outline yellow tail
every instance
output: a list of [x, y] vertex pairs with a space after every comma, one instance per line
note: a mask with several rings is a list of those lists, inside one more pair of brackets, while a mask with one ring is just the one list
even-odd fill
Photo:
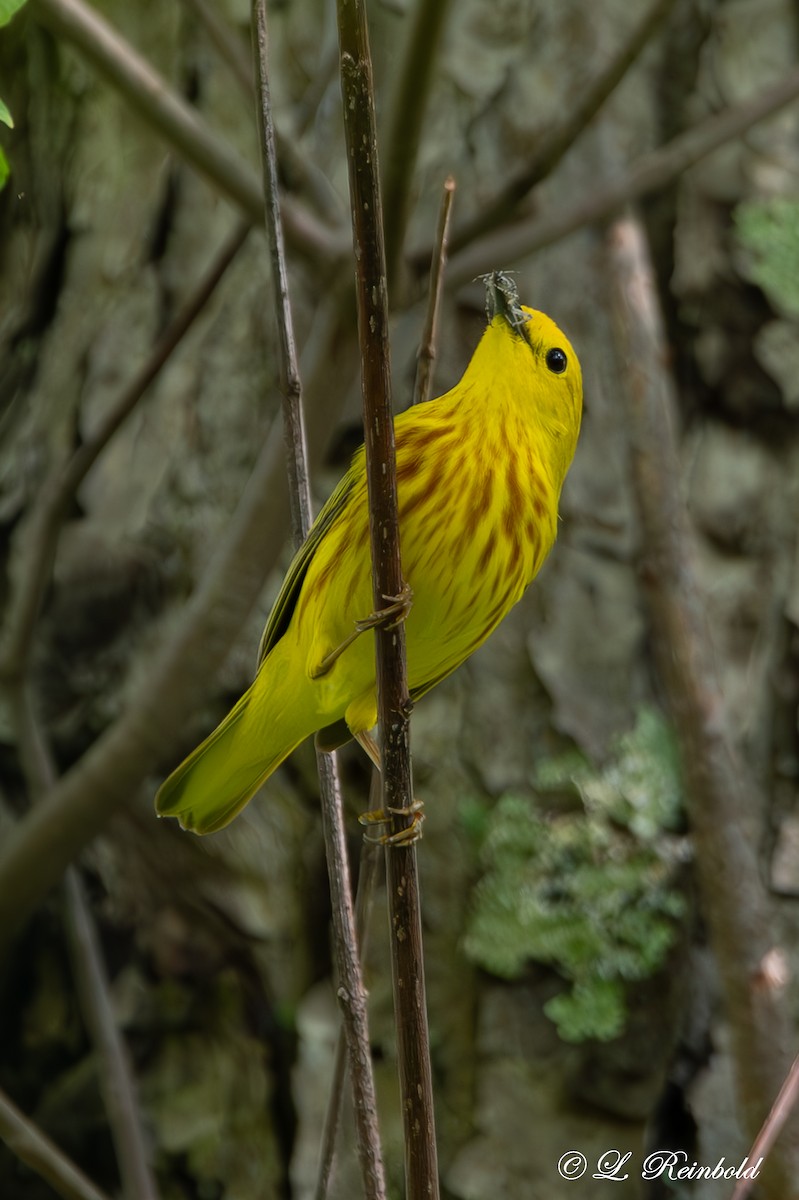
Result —
[[263, 663], [252, 685], [222, 722], [206, 739], [163, 783], [156, 797], [156, 810], [160, 816], [177, 817], [183, 828], [201, 834], [214, 832], [224, 827], [237, 815], [272, 772], [316, 727], [313, 698], [289, 670], [283, 643], [279, 642]]

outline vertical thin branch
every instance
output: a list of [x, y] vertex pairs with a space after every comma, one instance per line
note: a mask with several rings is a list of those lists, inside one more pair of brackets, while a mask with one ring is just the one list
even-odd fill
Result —
[[294, 542], [298, 547], [307, 535], [312, 522], [312, 504], [307, 462], [307, 444], [302, 403], [302, 391], [293, 328], [278, 187], [277, 161], [268, 72], [268, 43], [265, 0], [254, 0], [252, 14], [257, 98], [256, 103], [261, 155], [266, 225], [272, 270], [271, 274], [279, 347], [280, 390], [283, 396], [283, 430], [289, 486], [289, 496]]
[[[330, 883], [339, 995], [349, 1058], [358, 1149], [365, 1195], [369, 1200], [382, 1200], [386, 1193], [371, 1056], [366, 995], [359, 956], [339, 778], [335, 756], [317, 751], [324, 833]], [[267, 32], [265, 0], [253, 0], [253, 38], [258, 95], [257, 104], [263, 170], [266, 219], [272, 263], [272, 278], [280, 341], [280, 379], [284, 400], [284, 433], [295, 541], [298, 547], [310, 529], [312, 512], [302, 400], [302, 391], [295, 347], [278, 194], [276, 150], [269, 89]]]
[[[364, 0], [337, 0], [341, 80], [354, 241], [375, 611], [404, 593], [405, 586], [401, 568], [393, 418], [391, 408], [387, 293], [371, 60]], [[415, 844], [391, 844], [387, 849], [387, 878], [401, 1098], [405, 1133], [406, 1184], [409, 1200], [437, 1200], [438, 1174], [426, 1005], [418, 873]], [[409, 735], [410, 703], [406, 677], [404, 625], [379, 629], [375, 632], [379, 719], [383, 773], [383, 809], [411, 811], [412, 789]], [[395, 812], [391, 824], [392, 837], [407, 828], [412, 818]]]
[[[337, 1036], [328, 1102], [322, 1134], [315, 1200], [326, 1200], [333, 1171], [338, 1133], [340, 1124], [341, 1104], [347, 1060], [346, 1038], [342, 1027]], [[355, 913], [356, 929], [362, 964], [366, 962], [369, 925], [376, 881], [379, 857], [377, 844], [364, 840], [362, 844], [356, 899]], [[382, 785], [379, 772], [373, 768], [370, 789], [370, 809], [377, 809], [380, 805], [380, 792]]]
[[450, 220], [456, 185], [454, 180], [450, 175], [445, 182], [439, 214], [430, 275], [426, 316], [417, 359], [417, 367], [412, 404], [422, 403], [430, 399], [433, 377], [433, 369], [438, 338], [438, 322], [445, 266], [447, 261]]
[[[70, 866], [65, 879], [65, 922], [69, 939], [72, 966], [83, 1017], [96, 1054], [98, 1076], [126, 1200], [157, 1200], [157, 1190], [150, 1166], [133, 1075], [124, 1041], [116, 1025], [109, 993], [109, 984], [92, 918], [76, 869]], [[36, 717], [27, 680], [21, 680], [16, 687], [16, 701], [13, 706], [26, 777], [31, 795], [37, 797], [52, 790], [56, 780], [56, 772], [49, 746]]]
[[[704, 912], [722, 980], [731, 1035], [739, 1108], [744, 1129], [753, 1136], [788, 1072], [793, 1035], [784, 994], [783, 951], [776, 945], [773, 921], [758, 869], [756, 816], [765, 810], [756, 785], [734, 745], [714, 667], [679, 482], [675, 433], [677, 409], [672, 380], [668, 373], [665, 338], [646, 241], [639, 221], [620, 219], [611, 230], [609, 260], [618, 315], [619, 342], [626, 386], [632, 469], [646, 555], [641, 572], [647, 593], [659, 666], [678, 736]], [[761, 1184], [764, 1196], [785, 1199], [799, 1195], [799, 1153], [795, 1130], [791, 1141], [782, 1144]]]
[[392, 100], [386, 140], [387, 149], [384, 188], [385, 239], [387, 276], [393, 287], [396, 280], [408, 221], [419, 143], [441, 37], [450, 0], [416, 0], [413, 11], [412, 24], [400, 67], [396, 90]]
[[109, 984], [95, 927], [77, 870], [70, 867], [65, 878], [66, 916], [74, 971], [83, 1014], [97, 1055], [101, 1091], [110, 1126], [126, 1200], [157, 1200], [158, 1193], [151, 1167], [127, 1048], [117, 1026], [109, 995]]
[[16, 1156], [50, 1185], [57, 1194], [67, 1200], [110, 1200], [107, 1195], [99, 1190], [64, 1153], [0, 1091], [0, 1138]]

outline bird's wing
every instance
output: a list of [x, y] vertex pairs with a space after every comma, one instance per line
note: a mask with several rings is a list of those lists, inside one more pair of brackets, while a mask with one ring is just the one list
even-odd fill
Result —
[[315, 553], [326, 533], [345, 507], [349, 496], [356, 484], [357, 474], [354, 463], [333, 492], [319, 513], [305, 540], [293, 558], [277, 598], [266, 623], [259, 645], [256, 674], [266, 657], [286, 631], [292, 616], [308, 570]]

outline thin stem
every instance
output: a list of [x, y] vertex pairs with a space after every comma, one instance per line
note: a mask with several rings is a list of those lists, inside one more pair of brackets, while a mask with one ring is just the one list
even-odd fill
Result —
[[109, 995], [109, 984], [95, 927], [77, 870], [70, 867], [65, 878], [66, 920], [70, 943], [72, 963], [84, 1018], [96, 1051], [101, 1090], [118, 1161], [126, 1200], [157, 1200], [158, 1193], [151, 1167], [127, 1048], [117, 1027]]
[[25, 672], [44, 593], [49, 582], [62, 522], [79, 486], [107, 444], [129, 415], [168, 360], [208, 301], [247, 237], [249, 224], [240, 222], [226, 241], [194, 292], [163, 333], [148, 357], [92, 432], [64, 467], [59, 467], [44, 485], [24, 528], [24, 536], [19, 542], [20, 559], [17, 564], [0, 647], [0, 682], [18, 680]]
[[[80, 0], [32, 0], [31, 8], [42, 23], [59, 36], [72, 42], [104, 77], [124, 95], [135, 111], [223, 194], [238, 206], [251, 223], [260, 225], [263, 215], [261, 190], [257, 176], [238, 156], [229, 145], [209, 130], [201, 118], [135, 50], [96, 12]], [[324, 226], [311, 214], [289, 201], [283, 201], [284, 228], [290, 245], [320, 267], [340, 262], [345, 252], [345, 246], [337, 231]]]
[[[109, 985], [92, 917], [76, 870], [70, 867], [65, 878], [65, 915], [72, 965], [85, 1024], [95, 1050], [100, 1085], [126, 1200], [157, 1200], [157, 1190], [150, 1166], [133, 1076], [124, 1042], [116, 1025], [109, 994]], [[16, 697], [12, 707], [22, 756], [23, 767], [31, 796], [35, 799], [52, 789], [56, 780], [56, 771], [49, 745], [37, 719], [28, 681], [23, 679], [12, 690]]]
[[[794, 1040], [779, 969], [784, 952], [776, 943], [773, 919], [759, 872], [755, 815], [765, 810], [756, 784], [736, 749], [729, 728], [724, 700], [716, 675], [695, 567], [688, 522], [680, 490], [675, 433], [677, 406], [648, 248], [640, 222], [629, 218], [617, 221], [610, 234], [608, 259], [618, 317], [618, 334], [630, 443], [632, 473], [645, 553], [640, 572], [649, 602], [655, 652], [678, 738], [704, 911], [721, 977], [732, 1038], [738, 1101], [744, 1129], [754, 1135], [788, 1071], [790, 1045]], [[799, 1149], [795, 1130], [789, 1143], [782, 1145], [762, 1183], [764, 1195], [782, 1200], [799, 1195]]]
[[413, 404], [425, 402], [430, 398], [433, 380], [433, 370], [438, 340], [438, 323], [445, 268], [447, 260], [449, 231], [452, 207], [456, 185], [451, 175], [445, 182], [439, 214], [428, 292], [428, 302], [424, 326], [417, 359], [417, 368], [414, 387]]
[[[767, 1156], [785, 1124], [799, 1101], [799, 1055], [794, 1061], [779, 1093], [749, 1152], [749, 1165], [757, 1168], [760, 1159]], [[756, 1177], [739, 1180], [730, 1200], [745, 1200], [752, 1189]]]
[[[387, 292], [371, 60], [364, 0], [337, 0], [341, 80], [354, 244], [372, 561], [373, 597], [376, 611], [404, 590], [400, 554], [394, 434], [391, 403]], [[409, 1200], [437, 1200], [438, 1174], [426, 1004], [416, 848], [413, 843], [387, 847], [387, 876], [401, 1098], [405, 1137], [406, 1187]], [[406, 678], [404, 626], [375, 630], [378, 711], [383, 767], [383, 809], [410, 811], [412, 793], [409, 730], [410, 704]], [[407, 827], [412, 818], [392, 814], [391, 832], [394, 837]]]
[[519, 204], [537, 184], [549, 175], [623, 80], [674, 6], [675, 0], [656, 0], [632, 30], [627, 40], [618, 50], [615, 56], [578, 97], [568, 105], [564, 119], [558, 124], [554, 124], [541, 136], [533, 153], [522, 171], [510, 179], [493, 201], [489, 201], [472, 220], [455, 229], [452, 239], [452, 253], [456, 253], [486, 233], [501, 226], [511, 219]]
[[[628, 203], [662, 188], [719, 147], [747, 132], [751, 127], [773, 115], [799, 97], [799, 68], [795, 68], [776, 84], [752, 98], [706, 119], [657, 150], [643, 156], [617, 179], [597, 188], [589, 196], [572, 207], [492, 233], [452, 257], [448, 271], [448, 286], [458, 286], [489, 270], [492, 264], [517, 260], [565, 238], [585, 227], [605, 222]], [[429, 263], [429, 252], [414, 258], [414, 268], [422, 273]]]
[[408, 222], [418, 149], [441, 38], [450, 0], [416, 0], [410, 32], [404, 50], [390, 112], [385, 143], [384, 214], [386, 265], [389, 282], [395, 286]]
[[[320, 1149], [320, 1159], [314, 1200], [325, 1200], [328, 1194], [335, 1161], [336, 1144], [340, 1125], [341, 1107], [347, 1062], [347, 1046], [342, 1025], [337, 1035], [332, 1075]], [[365, 963], [367, 955], [368, 936], [379, 858], [377, 844], [364, 840], [362, 844], [355, 905], [355, 920], [361, 963]], [[381, 782], [379, 772], [373, 769], [370, 787], [370, 809], [377, 809], [380, 804]]]
[[4, 1092], [0, 1089], [0, 1138], [17, 1157], [51, 1186], [55, 1192], [66, 1200], [109, 1200], [107, 1194], [103, 1192], [31, 1121], [18, 1109]]
[[[366, 995], [359, 956], [339, 777], [335, 756], [317, 752], [326, 852], [330, 884], [339, 997], [349, 1058], [357, 1141], [365, 1196], [370, 1200], [382, 1200], [386, 1193], [371, 1056]], [[281, 388], [284, 398], [284, 436], [295, 544], [299, 547], [312, 525], [312, 508], [302, 403], [302, 388], [296, 355], [277, 186], [277, 163], [268, 70], [268, 43], [265, 0], [253, 0], [253, 38], [258, 94], [257, 110], [262, 154], [266, 219], [272, 265], [272, 278], [279, 331]]]
[[273, 296], [279, 341], [280, 388], [283, 398], [284, 439], [294, 542], [297, 548], [306, 537], [312, 524], [312, 503], [307, 460], [307, 443], [302, 402], [302, 389], [294, 336], [278, 187], [278, 172], [268, 73], [268, 45], [265, 0], [254, 0], [252, 14], [258, 125], [261, 150], [263, 199], [272, 271]]

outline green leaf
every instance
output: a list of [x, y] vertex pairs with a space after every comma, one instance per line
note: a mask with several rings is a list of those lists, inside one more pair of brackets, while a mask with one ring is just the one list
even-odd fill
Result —
[[14, 123], [7, 105], [0, 98], [0, 121], [7, 125], [10, 129], [14, 127]]
[[27, 0], [0, 0], [0, 28], [8, 23], [17, 11], [23, 7]]
[[10, 169], [8, 161], [0, 146], [0, 191], [4, 187], [10, 174]]

